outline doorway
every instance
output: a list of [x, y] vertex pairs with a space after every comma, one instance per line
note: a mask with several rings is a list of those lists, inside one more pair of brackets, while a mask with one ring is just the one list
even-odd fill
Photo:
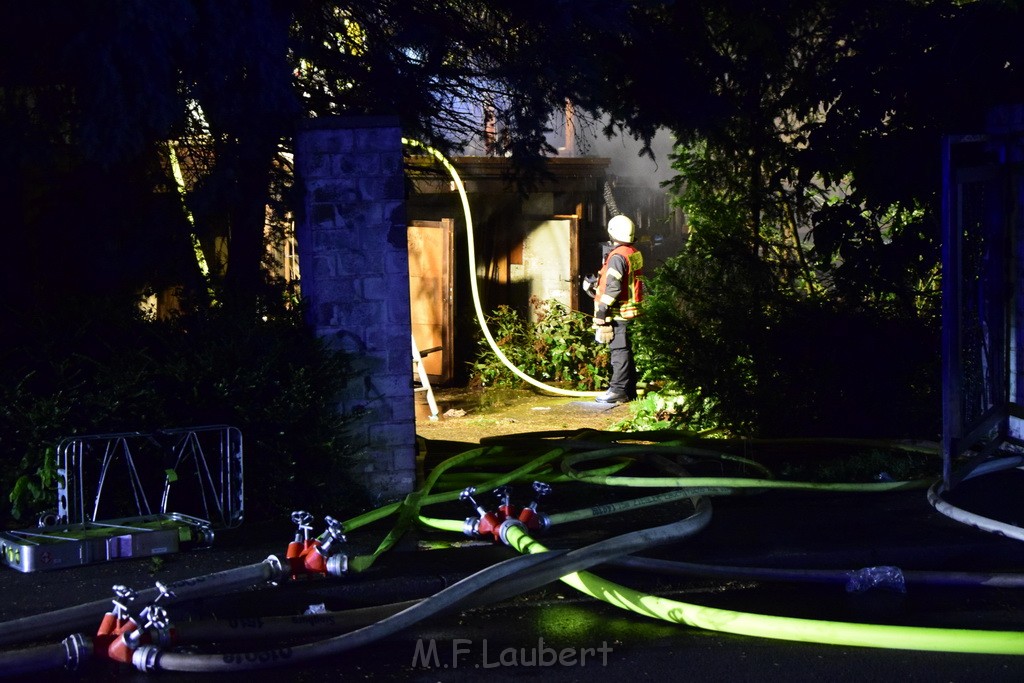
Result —
[[437, 221], [413, 220], [407, 230], [408, 237], [410, 300], [412, 334], [416, 345], [423, 357], [421, 361], [431, 382], [441, 384], [452, 380], [454, 363], [454, 219], [447, 218]]

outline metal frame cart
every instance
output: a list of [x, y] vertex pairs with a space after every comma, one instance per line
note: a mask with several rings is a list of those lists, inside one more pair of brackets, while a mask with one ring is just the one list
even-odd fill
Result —
[[56, 511], [41, 517], [36, 528], [0, 532], [0, 556], [7, 565], [24, 572], [71, 567], [124, 558], [144, 557], [176, 552], [184, 547], [211, 544], [216, 530], [234, 528], [243, 521], [243, 443], [238, 429], [223, 425], [162, 430], [149, 433], [135, 432], [71, 437], [62, 440], [56, 447], [58, 481]]

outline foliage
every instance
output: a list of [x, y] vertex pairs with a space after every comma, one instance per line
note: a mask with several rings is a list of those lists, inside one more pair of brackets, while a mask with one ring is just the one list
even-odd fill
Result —
[[[509, 361], [526, 374], [540, 381], [578, 390], [593, 390], [607, 383], [609, 356], [606, 348], [595, 344], [589, 317], [570, 310], [556, 299], [545, 302], [534, 300], [535, 321], [525, 322], [518, 312], [507, 306], [500, 306], [488, 320], [492, 334], [499, 348]], [[524, 382], [505, 366], [490, 347], [486, 339], [481, 334], [477, 359], [472, 364], [472, 380], [482, 386], [519, 386]]]
[[651, 280], [643, 318], [638, 319], [637, 340], [646, 352], [648, 375], [672, 378], [683, 395], [708, 409], [708, 416], [720, 426], [736, 433], [751, 435], [934, 436], [938, 425], [938, 334], [927, 321], [916, 317], [897, 318], [880, 311], [853, 308], [823, 299], [799, 298], [780, 290], [768, 266], [727, 235], [699, 250], [699, 240], [660, 269]]
[[[705, 67], [705, 86], [671, 92], [646, 88], [629, 74], [614, 82], [620, 93], [611, 111], [623, 121], [665, 122], [680, 139], [673, 190], [692, 227], [689, 245], [654, 278], [638, 337], [649, 376], [674, 379], [685, 395], [704, 400], [724, 427], [743, 433], [918, 434], [932, 439], [938, 427], [939, 200], [940, 136], [951, 131], [983, 130], [991, 106], [1020, 99], [1020, 52], [1002, 38], [1022, 25], [1024, 14], [1015, 3], [870, 2], [760, 3], [755, 11], [746, 3], [694, 3], [675, 8], [645, 42], [625, 45], [624, 61], [637, 63], [628, 55], [657, 52], [670, 36], [691, 35], [686, 48], [664, 54], [666, 70], [691, 75], [696, 64]], [[973, 93], [952, 103], [941, 95], [953, 86]], [[985, 53], [996, 35], [1001, 57]]]
[[247, 500], [262, 503], [248, 506], [249, 518], [286, 513], [296, 499], [308, 505], [359, 505], [362, 501], [346, 474], [346, 417], [336, 413], [335, 397], [347, 378], [347, 358], [327, 350], [304, 326], [298, 311], [255, 319], [223, 309], [164, 322], [147, 320], [128, 309], [82, 302], [59, 319], [40, 319], [19, 331], [0, 361], [0, 449], [5, 460], [0, 476], [0, 489], [13, 504], [12, 515], [23, 516], [55, 502], [52, 445], [65, 436], [222, 424], [239, 427], [244, 441]]
[[781, 464], [779, 473], [782, 478], [790, 480], [824, 482], [909, 481], [937, 476], [939, 472], [939, 462], [934, 455], [896, 450], [868, 449], [857, 453], [847, 454], [840, 458], [824, 459], [791, 459]]
[[[554, 152], [547, 140], [550, 115], [570, 101], [582, 132], [602, 116], [608, 133], [625, 131], [647, 141], [662, 127], [684, 142], [736, 140], [729, 157], [738, 186], [755, 180], [752, 169], [777, 178], [769, 187], [805, 188], [819, 180], [824, 193], [855, 177], [853, 205], [883, 216], [892, 205], [908, 210], [937, 187], [938, 136], [945, 131], [981, 131], [990, 106], [1022, 98], [1019, 39], [1024, 18], [1018, 2], [937, 0], [917, 2], [817, 0], [813, 2], [538, 2], [496, 3], [479, 0], [413, 3], [396, 0], [315, 0], [308, 2], [170, 0], [158, 3], [71, 3], [56, 13], [45, 3], [8, 3], [0, 9], [0, 149], [10, 181], [2, 183], [10, 248], [23, 255], [5, 268], [3, 296], [37, 297], [49, 306], [86, 284], [102, 295], [175, 285], [196, 288], [199, 278], [190, 250], [190, 230], [209, 248], [227, 243], [229, 258], [214, 274], [238, 298], [259, 296], [267, 205], [280, 220], [293, 208], [289, 193], [273, 196], [287, 171], [290, 135], [301, 118], [387, 113], [401, 118], [405, 133], [450, 152], [470, 146], [508, 157], [517, 168], [536, 170], [542, 156]], [[820, 219], [821, 244], [830, 243], [851, 266], [847, 282], [890, 276], [885, 265], [872, 266], [878, 243], [873, 225], [839, 213]], [[165, 153], [168, 139], [205, 149], [187, 199], [196, 224], [190, 227], [173, 192]], [[482, 125], [469, 111], [489, 112], [496, 135], [482, 140]], [[914, 250], [918, 225], [907, 225], [903, 249]], [[747, 226], [755, 240], [762, 215], [758, 207]], [[560, 45], [560, 59], [549, 59], [553, 44]], [[790, 205], [798, 224], [803, 206]]]
[[[978, 106], [935, 108], [932, 116], [916, 119], [905, 93], [920, 86], [905, 79], [904, 63], [925, 64], [937, 58], [959, 27], [966, 41], [980, 46], [982, 13], [935, 3], [911, 5], [867, 2], [848, 8], [833, 3], [769, 5], [754, 16], [731, 4], [702, 9], [711, 40], [700, 46], [722, 70], [710, 72], [721, 108], [715, 120], [695, 128], [680, 118], [673, 190], [692, 227], [688, 245], [655, 275], [638, 335], [649, 375], [673, 379], [686, 396], [710, 408], [713, 419], [734, 432], [761, 434], [910, 434], [934, 437], [938, 422], [938, 138], [943, 122], [983, 127]], [[881, 93], [873, 81], [864, 89], [850, 78], [851, 68], [867, 69], [902, 86]], [[913, 40], [881, 42], [899, 27], [917, 24], [933, 30], [913, 32]], [[944, 65], [931, 73], [953, 78], [960, 66]], [[883, 52], [901, 55], [894, 61], [874, 60]], [[900, 178], [889, 172], [900, 165]]]
[[[598, 103], [616, 124], [638, 133], [667, 127], [685, 144], [704, 138], [716, 143], [729, 137], [747, 120], [751, 135], [732, 155], [733, 162], [756, 161], [761, 154], [773, 159], [786, 147], [787, 164], [765, 166], [768, 173], [796, 171], [803, 185], [816, 175], [832, 186], [852, 172], [868, 208], [882, 207], [935, 190], [938, 184], [939, 135], [952, 132], [983, 129], [991, 106], [1021, 101], [1021, 50], [1014, 38], [1024, 23], [1024, 12], [1017, 2], [961, 2], [957, 0], [894, 2], [890, 0], [742, 1], [702, 1], [633, 3], [617, 31], [614, 58], [599, 61], [602, 76], [580, 104]], [[666, 87], [661, 74], [672, 74], [673, 87]], [[951, 90], [962, 96], [949, 99]]]
[[[19, 464], [19, 471], [27, 471], [16, 479], [8, 496], [8, 501], [11, 505], [11, 516], [16, 519], [22, 519], [28, 510], [40, 510], [52, 507], [55, 501], [55, 494], [57, 483], [57, 462], [55, 449], [51, 446], [41, 455], [26, 454]], [[39, 463], [33, 472], [31, 468], [34, 463]]]
[[643, 431], [670, 430], [696, 432], [714, 428], [716, 424], [709, 419], [711, 413], [706, 399], [686, 395], [664, 388], [652, 391], [647, 391], [635, 401], [629, 402], [630, 416], [612, 426], [611, 431]]
[[[181, 286], [193, 294], [204, 290], [191, 249], [191, 231], [206, 246], [228, 240], [229, 258], [222, 276], [227, 301], [256, 301], [263, 291], [264, 231], [268, 202], [280, 220], [293, 208], [286, 187], [288, 137], [302, 117], [385, 112], [399, 116], [407, 133], [448, 150], [479, 141], [480, 122], [464, 116], [467, 103], [492, 107], [498, 132], [489, 149], [529, 168], [545, 151], [548, 114], [570, 100], [577, 114], [607, 115], [609, 131], [625, 130], [647, 141], [663, 126], [683, 142], [678, 192], [697, 232], [689, 247], [657, 281], [647, 329], [652, 368], [678, 378], [686, 395], [708, 402], [734, 428], [788, 429], [818, 419], [800, 412], [833, 404], [849, 428], [883, 423], [878, 395], [894, 403], [889, 422], [898, 422], [911, 404], [934, 406], [926, 391], [934, 373], [898, 364], [899, 356], [933, 363], [939, 135], [982, 131], [991, 105], [1022, 100], [1021, 11], [1019, 2], [844, 0], [733, 2], [493, 2], [465, 0], [431, 3], [367, 0], [283, 3], [266, 0], [170, 0], [158, 3], [67, 3], [57, 12], [47, 3], [6, 3], [0, 10], [0, 148], [6, 174], [1, 186], [9, 261], [0, 277], [0, 299], [47, 318], [74, 308], [78, 295], [96, 301]], [[4, 358], [4, 420], [20, 432], [17, 452], [38, 452], [48, 441], [31, 431], [125, 422], [161, 417], [169, 409], [147, 384], [163, 349], [160, 343], [95, 350], [98, 365], [72, 347], [53, 348], [64, 333], [89, 347], [107, 335], [81, 337], [78, 316], [49, 335], [26, 334], [12, 348], [39, 349], [40, 359]], [[167, 167], [166, 140], [200, 140], [210, 152], [188, 195], [196, 227], [187, 222]], [[813, 379], [801, 403], [785, 392], [797, 374]], [[224, 393], [197, 352], [192, 358], [198, 377]], [[249, 388], [260, 382], [234, 375], [222, 381]], [[583, 371], [562, 381], [592, 382]]]
[[[287, 188], [292, 134], [302, 119], [340, 115], [390, 115], [401, 119], [404, 133], [450, 152], [472, 145], [506, 157], [525, 174], [536, 171], [544, 154], [555, 153], [547, 140], [550, 112], [563, 109], [573, 80], [596, 75], [587, 61], [601, 33], [622, 24], [628, 8], [618, 2], [590, 3], [585, 11], [571, 4], [517, 3], [503, 7], [483, 0], [416, 3], [393, 0], [316, 0], [294, 4], [261, 0], [170, 0], [158, 3], [72, 3], [55, 13], [49, 6], [22, 3], [0, 7], [0, 147], [11, 182], [0, 183], [7, 206], [6, 225], [22, 257], [5, 269], [0, 295], [34, 297], [33, 304], [53, 306], [86, 283], [99, 295], [178, 286], [201, 292], [203, 287], [191, 250], [192, 232], [207, 252], [215, 285], [237, 300], [255, 300], [264, 284], [265, 228], [268, 206], [274, 223], [295, 215], [294, 196]], [[188, 182], [186, 204], [176, 196], [167, 153], [168, 141], [179, 142]], [[500, 134], [483, 141], [479, 116], [486, 109]], [[564, 59], [548, 59], [548, 47], [558, 41]], [[46, 268], [43, 253], [66, 267]]]

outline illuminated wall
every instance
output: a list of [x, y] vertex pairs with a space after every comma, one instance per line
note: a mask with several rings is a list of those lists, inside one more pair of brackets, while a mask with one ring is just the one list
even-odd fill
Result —
[[334, 347], [351, 354], [356, 366], [337, 407], [351, 419], [356, 476], [378, 500], [394, 499], [412, 490], [415, 482], [415, 417], [413, 396], [408, 261], [401, 132], [396, 119], [387, 117], [315, 118], [296, 134], [296, 178], [304, 200], [296, 228], [303, 297], [307, 299], [309, 323]]

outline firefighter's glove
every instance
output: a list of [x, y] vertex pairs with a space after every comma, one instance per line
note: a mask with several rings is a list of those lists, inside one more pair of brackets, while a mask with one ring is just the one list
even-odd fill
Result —
[[600, 344], [610, 344], [614, 336], [614, 332], [613, 327], [609, 324], [596, 326], [595, 333], [595, 341]]

